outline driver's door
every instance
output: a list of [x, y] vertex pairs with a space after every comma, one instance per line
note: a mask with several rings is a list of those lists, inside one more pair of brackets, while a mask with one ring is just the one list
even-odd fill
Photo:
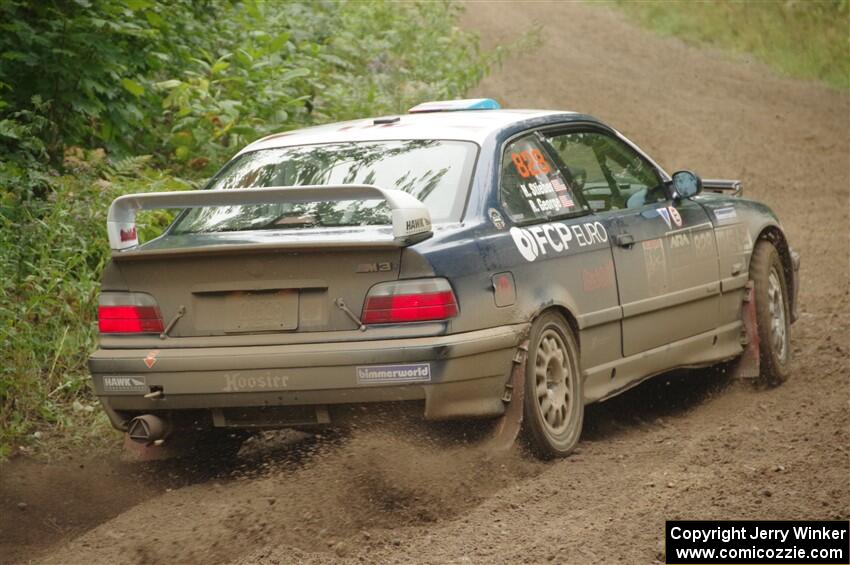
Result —
[[672, 201], [657, 169], [637, 151], [618, 137], [606, 131], [587, 129], [554, 133], [546, 137], [579, 184], [581, 192], [609, 233], [616, 273], [620, 303], [623, 311], [622, 330], [622, 353], [626, 357], [656, 348], [716, 328], [719, 323], [719, 274], [716, 242], [711, 223], [703, 207], [689, 200]]

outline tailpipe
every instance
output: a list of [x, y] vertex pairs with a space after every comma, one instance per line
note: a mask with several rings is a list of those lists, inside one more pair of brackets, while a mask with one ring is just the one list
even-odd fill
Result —
[[127, 433], [129, 438], [135, 442], [144, 445], [160, 445], [165, 439], [170, 431], [170, 425], [159, 417], [151, 414], [145, 414], [131, 419], [128, 424]]

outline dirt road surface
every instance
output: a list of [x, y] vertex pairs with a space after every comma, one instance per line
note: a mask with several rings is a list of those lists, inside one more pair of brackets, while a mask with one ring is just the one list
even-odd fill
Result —
[[760, 392], [712, 370], [660, 377], [614, 400], [591, 408], [579, 452], [565, 461], [543, 464], [514, 453], [496, 458], [469, 448], [430, 443], [423, 435], [360, 430], [339, 443], [323, 441], [249, 449], [230, 467], [190, 469], [166, 465], [142, 468], [83, 457], [51, 465], [19, 459], [0, 469], [0, 561], [67, 563], [480, 563], [653, 563], [662, 561], [665, 519], [850, 519], [850, 389], [848, 381], [848, 272], [850, 224], [850, 108], [847, 95], [813, 83], [780, 78], [760, 64], [648, 34], [609, 9], [562, 3], [470, 4], [463, 24], [481, 33], [486, 46], [508, 41], [538, 25], [543, 45], [512, 57], [477, 88], [475, 94], [497, 97], [505, 106], [573, 109], [594, 114], [619, 128], [671, 171], [688, 167], [707, 177], [743, 178], [747, 194], [774, 207], [803, 259], [800, 321], [793, 327], [794, 368], [789, 382], [777, 389]]

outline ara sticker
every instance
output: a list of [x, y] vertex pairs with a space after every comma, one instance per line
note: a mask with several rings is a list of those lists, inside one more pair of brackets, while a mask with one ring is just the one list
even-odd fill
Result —
[[668, 227], [668, 229], [672, 229], [672, 225], [671, 221], [670, 214], [667, 208], [658, 208], [657, 211], [659, 216], [664, 220]]
[[714, 210], [714, 215], [718, 223], [723, 223], [733, 221], [737, 218], [737, 213], [734, 207], [727, 207], [723, 208], [719, 208]]
[[157, 360], [156, 358], [159, 353], [159, 350], [151, 350], [143, 360], [146, 366], [150, 369], [156, 364]]
[[503, 230], [505, 227], [505, 223], [503, 218], [500, 212], [494, 208], [490, 208], [488, 211], [489, 216], [494, 226], [499, 230]]
[[678, 249], [688, 247], [691, 245], [691, 240], [687, 233], [677, 233], [670, 236], [670, 249]]
[[[672, 206], [668, 206], [667, 208], [669, 212], [670, 219], [671, 219], [673, 224], [674, 224], [678, 227], [682, 227], [683, 223], [682, 218], [679, 212], [676, 208]], [[668, 226], [670, 223], [668, 220]]]
[[608, 242], [608, 234], [604, 227], [599, 221], [569, 225], [559, 222], [535, 225], [527, 228], [511, 227], [510, 233], [519, 252], [529, 263], [535, 260], [541, 255], [547, 255], [550, 249], [557, 254], [568, 251], [573, 242], [580, 248]]

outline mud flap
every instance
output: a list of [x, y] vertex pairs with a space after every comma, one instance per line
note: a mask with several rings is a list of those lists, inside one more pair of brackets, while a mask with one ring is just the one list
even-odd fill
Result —
[[523, 419], [525, 384], [525, 376], [528, 346], [528, 340], [524, 340], [518, 348], [513, 360], [513, 364], [510, 382], [506, 385], [505, 394], [502, 399], [507, 405], [504, 414], [497, 422], [490, 436], [483, 442], [482, 447], [488, 451], [506, 451], [512, 448], [520, 432]]
[[743, 353], [736, 362], [733, 375], [737, 379], [757, 379], [760, 375], [760, 343], [755, 303], [755, 298], [753, 282], [749, 281], [746, 286], [746, 291], [742, 309], [742, 318], [744, 326], [744, 337], [746, 341]]

